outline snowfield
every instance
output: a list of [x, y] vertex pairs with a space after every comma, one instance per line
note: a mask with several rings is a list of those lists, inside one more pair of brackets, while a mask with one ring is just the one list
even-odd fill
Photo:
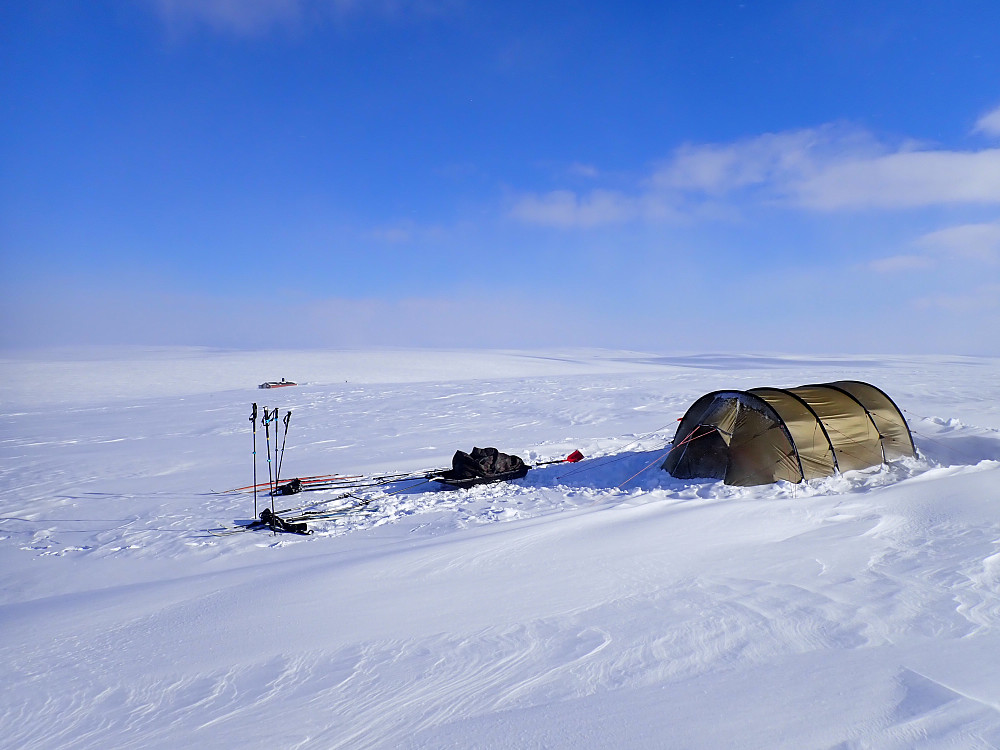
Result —
[[[192, 349], [108, 349], [8, 355], [0, 362], [0, 636], [0, 738], [12, 748], [624, 748], [998, 748], [1000, 739], [1000, 359], [965, 357], [808, 357], [652, 354], [608, 351], [451, 351], [233, 352]], [[842, 379], [866, 380], [886, 391], [905, 412], [920, 456], [812, 482], [747, 488], [672, 478], [658, 468], [679, 419], [695, 398], [710, 390], [799, 385]], [[514, 482], [453, 491], [431, 483], [387, 486], [362, 510], [318, 522], [311, 537], [248, 532], [216, 537], [207, 530], [253, 517], [253, 495], [224, 491], [252, 483], [250, 405], [292, 409], [281, 477], [422, 470], [448, 466], [454, 450], [493, 446], [533, 462], [559, 459], [579, 448], [586, 461], [540, 467]], [[264, 430], [257, 427], [258, 480], [268, 478]], [[285, 377], [300, 386], [260, 391], [256, 384]], [[331, 490], [294, 497], [296, 503], [337, 497]]]

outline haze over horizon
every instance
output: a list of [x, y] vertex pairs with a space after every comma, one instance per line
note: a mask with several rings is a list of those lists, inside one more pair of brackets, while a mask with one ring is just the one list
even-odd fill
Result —
[[954, 3], [792, 1], [667, 4], [490, 3], [467, 0], [98, 0], [86, 4], [43, 0], [0, 8], [0, 348], [95, 344], [187, 345], [244, 348], [368, 346], [607, 347], [649, 350], [1000, 354], [1000, 5], [983, 0]]

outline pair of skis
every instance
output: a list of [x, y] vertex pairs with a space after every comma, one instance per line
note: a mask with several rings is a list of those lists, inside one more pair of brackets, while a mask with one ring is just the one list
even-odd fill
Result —
[[[301, 478], [293, 481], [304, 482], [313, 479], [307, 484], [303, 484], [301, 491], [329, 489], [350, 489], [336, 497], [278, 511], [282, 518], [289, 522], [305, 524], [312, 521], [329, 520], [343, 514], [362, 511], [376, 499], [380, 499], [411, 490], [438, 478], [448, 471], [446, 468], [421, 472], [395, 473], [356, 477], [339, 477], [334, 474], [332, 479], [325, 480], [319, 477], [311, 478]], [[565, 458], [535, 463], [531, 468], [562, 463], [577, 463], [585, 457], [577, 449]], [[371, 491], [378, 488], [402, 483], [407, 483], [395, 490], [377, 495], [364, 496], [356, 494], [356, 490]], [[356, 502], [350, 505], [331, 508], [324, 507], [348, 498], [354, 498]], [[288, 512], [296, 515], [287, 517]]]
[[[304, 488], [329, 483], [347, 482], [364, 479], [364, 475], [343, 475], [334, 473], [334, 474], [317, 475], [305, 476], [297, 478]], [[233, 488], [222, 491], [217, 494], [229, 494], [246, 492], [270, 490], [270, 482], [261, 482], [256, 484]]]
[[[307, 535], [312, 533], [307, 527], [307, 523], [324, 520], [332, 520], [339, 516], [358, 513], [365, 510], [376, 499], [393, 495], [431, 480], [426, 478], [414, 485], [409, 485], [385, 494], [362, 496], [355, 493], [358, 488], [371, 489], [401, 481], [396, 475], [385, 475], [390, 477], [353, 486], [347, 491], [333, 498], [276, 511], [265, 508], [258, 518], [248, 523], [233, 527], [223, 527], [207, 530], [211, 535], [224, 536], [247, 531], [268, 529], [273, 531]], [[328, 506], [351, 497], [355, 502], [345, 505], [333, 507]], [[419, 479], [422, 477], [411, 477], [411, 479]]]
[[[365, 488], [383, 485], [391, 482], [422, 479], [432, 479], [449, 471], [443, 468], [423, 471], [388, 473], [370, 475], [356, 474], [352, 475], [330, 474], [302, 476], [291, 480], [299, 485], [301, 491], [313, 491], [346, 488]], [[267, 490], [277, 495], [298, 494], [292, 492], [284, 491], [281, 485], [276, 486], [268, 481], [246, 486], [238, 487], [223, 491], [222, 494]], [[577, 463], [585, 457], [576, 449], [565, 458], [534, 463], [530, 468], [566, 463]]]
[[[274, 469], [273, 473], [270, 426], [279, 424], [279, 410], [263, 407], [263, 416], [259, 421], [264, 429], [267, 449], [268, 479], [266, 483], [257, 481], [256, 437], [258, 418], [258, 405], [253, 403], [249, 420], [252, 427], [252, 441], [253, 485], [234, 488], [218, 494], [240, 493], [252, 491], [254, 498], [254, 520], [246, 525], [209, 530], [212, 534], [221, 535], [266, 528], [276, 531], [307, 534], [306, 521], [324, 520], [341, 514], [365, 509], [376, 497], [359, 497], [355, 491], [371, 491], [394, 483], [416, 481], [416, 485], [411, 484], [386, 494], [391, 496], [443, 476], [449, 469], [437, 469], [420, 472], [388, 473], [368, 476], [331, 474], [309, 476], [296, 478], [283, 487], [279, 481], [291, 413], [290, 409], [281, 421], [284, 425], [284, 434], [279, 452], [278, 445], [279, 428], [275, 425]], [[274, 497], [323, 490], [345, 490], [337, 497], [278, 511], [274, 507]], [[569, 462], [574, 463], [584, 458], [578, 450], [565, 458], [537, 463], [533, 467]], [[258, 492], [266, 490], [271, 499], [270, 507], [258, 515]], [[335, 508], [322, 507], [348, 498], [353, 498], [358, 501], [351, 505]], [[295, 513], [294, 517], [280, 514]]]
[[316, 521], [333, 520], [340, 516], [365, 512], [366, 507], [376, 499], [373, 497], [361, 499], [355, 503], [340, 507], [324, 510], [306, 511], [294, 516], [282, 515], [288, 511], [280, 511], [276, 514], [271, 514], [268, 508], [263, 511], [260, 518], [233, 526], [222, 526], [206, 530], [212, 536], [227, 536], [248, 531], [267, 530], [305, 535], [312, 535], [312, 531], [305, 528], [307, 523]]

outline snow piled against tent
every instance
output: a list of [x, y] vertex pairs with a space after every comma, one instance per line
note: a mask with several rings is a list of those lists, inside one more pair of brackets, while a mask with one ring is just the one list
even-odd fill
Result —
[[[159, 349], [49, 352], [1, 360], [0, 562], [6, 574], [0, 592], [0, 729], [11, 746], [28, 748], [147, 747], [455, 748], [1000, 747], [1000, 680], [992, 667], [1000, 636], [1000, 360], [983, 358], [663, 356], [611, 351], [500, 352], [432, 351], [256, 352]], [[716, 481], [676, 480], [658, 469], [680, 416], [705, 391], [861, 379], [889, 392], [909, 421], [920, 456], [806, 483], [737, 488]], [[536, 464], [582, 451], [587, 461], [534, 468], [523, 480], [456, 491], [428, 483], [385, 488], [363, 510], [321, 520], [309, 537], [252, 532], [216, 537], [207, 530], [253, 516], [252, 495], [224, 491], [252, 481], [250, 403], [292, 410], [281, 476], [445, 468], [455, 450], [491, 445]], [[301, 385], [278, 391], [257, 391], [256, 384], [285, 377]], [[257, 428], [258, 478], [266, 477], [264, 434]]]

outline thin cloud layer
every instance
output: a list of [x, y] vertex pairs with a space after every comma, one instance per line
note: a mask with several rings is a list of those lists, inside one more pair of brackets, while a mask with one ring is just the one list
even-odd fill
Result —
[[574, 227], [588, 228], [601, 225], [628, 222], [641, 216], [639, 203], [636, 199], [616, 191], [595, 190], [582, 197], [569, 190], [556, 190], [543, 195], [531, 195], [520, 197], [512, 208], [512, 215], [525, 223], [567, 228]]
[[905, 254], [878, 259], [870, 263], [868, 267], [872, 270], [881, 273], [893, 274], [911, 271], [930, 269], [935, 265], [932, 259], [925, 255]]
[[171, 28], [202, 24], [214, 30], [244, 35], [258, 33], [277, 25], [286, 26], [300, 21], [305, 0], [155, 0], [156, 9], [164, 22]]
[[449, 0], [151, 0], [164, 23], [173, 30], [195, 26], [205, 26], [216, 32], [245, 36], [263, 34], [275, 28], [298, 26], [307, 20], [343, 18], [356, 14], [370, 12], [386, 17], [396, 17], [409, 12], [424, 14], [439, 13], [453, 5]]
[[1000, 284], [992, 283], [963, 291], [961, 294], [946, 294], [927, 296], [916, 301], [916, 308], [928, 310], [940, 310], [952, 313], [986, 315], [1000, 309]]
[[518, 291], [481, 288], [418, 296], [313, 299], [278, 293], [272, 301], [281, 311], [281, 315], [262, 314], [259, 299], [236, 297], [210, 298], [192, 294], [125, 292], [61, 287], [58, 299], [40, 299], [37, 294], [19, 292], [0, 299], [0, 314], [17, 324], [0, 331], [0, 350], [26, 348], [42, 340], [54, 345], [90, 344], [107, 345], [151, 344], [212, 346], [224, 336], [231, 346], [257, 348], [279, 342], [282, 347], [409, 346], [444, 346], [469, 345], [468, 341], [456, 339], [457, 321], [502, 320], [505, 324], [492, 331], [488, 341], [478, 341], [475, 345], [498, 347], [538, 346], [551, 342], [550, 329], [537, 321], [573, 320], [575, 324], [560, 331], [562, 345], [611, 344], [622, 336], [608, 316], [595, 314], [578, 301], [523, 294]]

